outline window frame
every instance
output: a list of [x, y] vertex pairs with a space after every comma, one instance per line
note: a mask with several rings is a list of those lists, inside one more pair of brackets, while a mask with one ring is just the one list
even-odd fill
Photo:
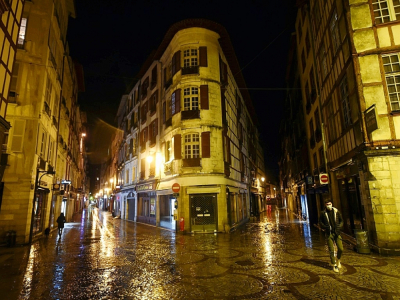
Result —
[[182, 51], [183, 53], [183, 68], [187, 68], [192, 67], [199, 66], [199, 49], [197, 48], [187, 48]]
[[[399, 6], [400, 9], [400, 2], [399, 5], [394, 5], [393, 0], [373, 0], [371, 3], [374, 16], [375, 22], [377, 25], [386, 23], [394, 21], [400, 21], [400, 12], [396, 13], [395, 8]], [[381, 5], [382, 3], [386, 3], [387, 7], [382, 9]], [[387, 10], [387, 14], [383, 15], [383, 10]], [[375, 9], [375, 4], [379, 8]]]
[[195, 86], [191, 86], [183, 89], [184, 93], [183, 109], [184, 111], [193, 110], [199, 110], [200, 104], [200, 91], [199, 87]]
[[184, 135], [184, 158], [187, 159], [201, 158], [200, 153], [200, 134], [198, 133], [188, 133]]
[[[382, 55], [382, 63], [384, 68], [385, 74], [386, 89], [388, 94], [390, 105], [391, 110], [396, 112], [400, 111], [400, 52], [396, 53], [393, 53]], [[396, 105], [393, 105], [395, 101], [391, 101], [393, 97], [390, 95], [395, 95], [396, 101], [397, 102]], [[397, 61], [393, 62], [391, 58], [397, 56]], [[389, 58], [389, 62], [385, 63], [386, 58]], [[392, 80], [393, 78], [393, 83], [389, 82]], [[397, 105], [397, 109], [393, 107]], [[390, 66], [390, 71], [388, 67], [388, 66]], [[395, 92], [391, 92], [392, 89]], [[393, 66], [398, 66], [396, 67]]]

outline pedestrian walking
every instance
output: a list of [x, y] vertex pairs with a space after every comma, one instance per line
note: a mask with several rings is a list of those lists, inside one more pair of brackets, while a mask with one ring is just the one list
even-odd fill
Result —
[[[331, 265], [334, 272], [338, 273], [341, 266], [340, 260], [342, 255], [343, 249], [342, 239], [341, 234], [341, 230], [343, 226], [343, 219], [341, 214], [338, 209], [332, 206], [332, 202], [328, 199], [325, 203], [325, 209], [321, 212], [319, 220], [319, 225], [324, 231], [330, 254]], [[334, 244], [336, 244], [337, 250], [337, 256], [335, 259]]]
[[64, 223], [66, 222], [66, 220], [63, 213], [60, 213], [60, 214], [56, 221], [58, 224], [58, 233], [60, 237], [61, 235], [64, 227]]

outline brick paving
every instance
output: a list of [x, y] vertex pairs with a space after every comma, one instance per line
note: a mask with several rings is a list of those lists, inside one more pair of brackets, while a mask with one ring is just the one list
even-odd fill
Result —
[[317, 229], [311, 227], [306, 223], [300, 222], [283, 209], [262, 216], [260, 221], [247, 224], [233, 233], [182, 235], [163, 229], [113, 218], [109, 214], [93, 210], [89, 215], [87, 210], [81, 215], [76, 215], [75, 222], [67, 223], [61, 239], [54, 230], [49, 238], [43, 238], [34, 242], [32, 246], [19, 246], [11, 248], [0, 247], [0, 299], [400, 299], [400, 257], [384, 257], [377, 254], [357, 254], [351, 244], [345, 243], [345, 249], [342, 259], [342, 268], [339, 274], [334, 273], [329, 265], [329, 256], [324, 239]]

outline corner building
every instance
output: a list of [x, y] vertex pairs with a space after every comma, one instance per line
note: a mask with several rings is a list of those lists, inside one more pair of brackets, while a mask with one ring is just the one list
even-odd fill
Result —
[[[258, 205], [265, 199], [265, 191], [260, 189], [261, 177], [265, 175], [263, 159], [256, 151], [260, 148], [255, 121], [255, 113], [227, 32], [221, 25], [207, 20], [193, 19], [177, 23], [170, 28], [156, 52], [141, 72], [139, 120], [139, 129], [138, 178], [136, 178], [136, 167], [126, 173], [127, 179], [136, 183], [137, 207], [137, 221], [172, 228], [176, 225], [172, 217], [174, 213], [179, 220], [184, 219], [184, 230], [188, 232], [225, 232], [249, 219], [251, 200]], [[177, 182], [180, 186], [179, 196], [173, 194], [171, 186]], [[130, 145], [136, 156], [136, 140], [125, 144]], [[137, 128], [135, 116], [131, 127]], [[137, 99], [135, 91], [132, 98]]]

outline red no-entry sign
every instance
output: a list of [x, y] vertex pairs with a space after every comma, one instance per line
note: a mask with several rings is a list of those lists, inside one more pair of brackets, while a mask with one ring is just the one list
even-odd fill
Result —
[[329, 178], [327, 174], [323, 173], [321, 173], [320, 176], [320, 184], [328, 184], [329, 180]]
[[172, 186], [172, 190], [174, 193], [178, 193], [180, 190], [180, 185], [178, 183], [174, 183]]

